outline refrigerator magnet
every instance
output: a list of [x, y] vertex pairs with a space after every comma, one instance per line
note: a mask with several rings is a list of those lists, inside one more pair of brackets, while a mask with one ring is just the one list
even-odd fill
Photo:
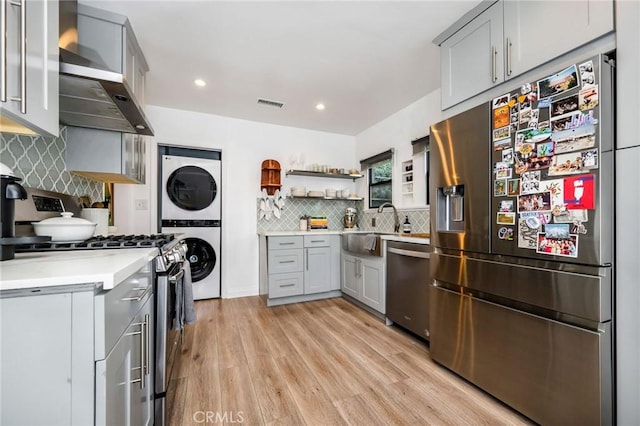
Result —
[[532, 87], [531, 83], [526, 83], [521, 86], [520, 93], [523, 95], [525, 95], [531, 92], [532, 91]]
[[499, 128], [510, 125], [510, 121], [509, 106], [505, 105], [500, 107], [493, 110], [493, 121], [494, 119], [493, 128]]
[[509, 93], [503, 95], [493, 99], [492, 104], [492, 108], [495, 109], [500, 108], [504, 106], [509, 106], [509, 102], [511, 97]]
[[502, 162], [509, 164], [513, 164], [513, 148], [510, 147], [502, 149], [502, 150], [501, 156], [502, 154]]
[[595, 209], [595, 178], [593, 174], [588, 175], [583, 175], [572, 177], [564, 178], [564, 202], [567, 210], [572, 210]]
[[550, 156], [554, 155], [554, 151], [555, 143], [551, 140], [552, 141], [537, 143], [536, 146], [536, 152], [538, 157], [549, 156]]
[[[496, 172], [496, 179], [510, 179], [512, 176], [512, 170], [509, 166], [509, 168], [503, 169], [497, 169]], [[503, 164], [507, 164], [509, 163], [505, 163]], [[505, 194], [506, 196], [506, 191]]]
[[517, 240], [518, 248], [528, 249], [535, 250], [537, 247], [537, 234], [541, 229], [541, 225], [538, 221], [538, 226], [534, 227], [531, 227], [529, 221], [530, 218], [524, 219], [520, 218], [518, 221], [518, 236]]
[[555, 154], [559, 154], [581, 150], [593, 147], [595, 146], [595, 125], [587, 125], [575, 129], [571, 129], [564, 131], [554, 132], [552, 138], [555, 142]]
[[493, 145], [493, 150], [495, 151], [499, 151], [509, 147], [511, 147], [511, 139], [509, 136], [508, 138], [502, 139], [494, 142]]
[[571, 225], [571, 233], [574, 234], [587, 234], [587, 229], [585, 225], [580, 221], [575, 220]]
[[563, 256], [577, 258], [578, 252], [578, 236], [570, 234], [568, 238], [553, 238], [547, 237], [545, 233], [537, 233], [537, 245], [536, 252], [541, 254]]
[[551, 197], [549, 192], [545, 192], [543, 193], [539, 193], [527, 195], [520, 195], [518, 198], [518, 212], [551, 212]]
[[548, 238], [561, 239], [568, 239], [570, 234], [570, 228], [569, 224], [546, 224], [544, 227], [545, 236]]
[[514, 237], [514, 230], [513, 228], [505, 227], [501, 227], [498, 231], [498, 238], [502, 240], [513, 241]]
[[497, 219], [496, 223], [500, 225], [515, 225], [516, 213], [514, 212], [498, 212], [497, 215]]
[[498, 180], [494, 180], [494, 196], [505, 196], [507, 195], [506, 190], [507, 179], [502, 179]]
[[553, 219], [554, 223], [574, 223], [575, 221], [584, 222], [588, 222], [588, 211], [583, 209], [581, 210], [568, 210], [565, 205], [561, 210], [553, 212]]
[[510, 196], [515, 196], [520, 195], [520, 179], [509, 179], [507, 182], [507, 195]]
[[551, 96], [546, 98], [538, 100], [537, 107], [541, 109], [544, 108], [549, 108], [552, 100]]
[[593, 65], [593, 61], [588, 61], [578, 65], [578, 69], [579, 69], [582, 88], [584, 88], [595, 85], [595, 75]]
[[593, 87], [589, 87], [584, 89], [579, 92], [579, 110], [588, 110], [593, 108], [598, 105], [598, 85], [594, 85]]
[[548, 172], [549, 176], [567, 175], [584, 173], [585, 171], [598, 168], [598, 149], [592, 149], [588, 150], [556, 155], [553, 157], [551, 165]]
[[567, 115], [576, 111], [579, 109], [579, 98], [578, 93], [570, 96], [551, 102], [550, 109], [550, 115], [551, 119]]
[[503, 212], [513, 212], [514, 210], [514, 201], [512, 200], [504, 200], [500, 201], [500, 211]]
[[574, 64], [557, 73], [547, 77], [541, 80], [537, 81], [538, 89], [538, 99], [545, 98], [557, 95], [578, 86], [578, 75], [576, 65]]
[[560, 211], [564, 208], [564, 183], [563, 179], [557, 179], [553, 180], [548, 180], [540, 182], [540, 192], [549, 192], [551, 195], [551, 210], [553, 214]]
[[492, 140], [495, 141], [507, 138], [510, 138], [510, 131], [511, 127], [510, 126], [506, 126], [498, 129], [494, 129], [493, 132], [493, 136]]

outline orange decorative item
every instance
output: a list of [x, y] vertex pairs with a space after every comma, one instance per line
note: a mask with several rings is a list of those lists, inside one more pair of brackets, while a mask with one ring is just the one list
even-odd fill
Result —
[[268, 195], [274, 195], [275, 191], [281, 188], [281, 182], [280, 184], [281, 174], [281, 170], [280, 163], [275, 160], [270, 159], [262, 161], [261, 184], [261, 189], [266, 189]]

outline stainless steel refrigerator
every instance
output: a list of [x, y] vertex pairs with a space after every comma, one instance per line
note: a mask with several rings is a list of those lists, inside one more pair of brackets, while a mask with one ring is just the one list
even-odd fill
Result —
[[480, 387], [540, 424], [609, 424], [613, 423], [612, 369], [612, 289], [614, 233], [614, 154], [614, 72], [612, 51], [577, 63], [510, 90], [490, 102], [431, 126], [430, 194], [433, 285], [430, 289], [430, 349], [432, 358]]

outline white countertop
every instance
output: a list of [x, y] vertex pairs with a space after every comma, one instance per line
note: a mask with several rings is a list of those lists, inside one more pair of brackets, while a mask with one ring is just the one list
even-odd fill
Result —
[[111, 289], [138, 270], [158, 254], [158, 248], [133, 248], [129, 249], [117, 249], [61, 251], [22, 253], [16, 254], [15, 259], [0, 262], [0, 291], [25, 289], [89, 283], [101, 283], [105, 290]]
[[[371, 233], [376, 233], [376, 231], [352, 230], [324, 230], [300, 231], [294, 230], [296, 231], [267, 231], [258, 234], [261, 236], [289, 236], [296, 235], [294, 236], [303, 235], [342, 235], [348, 233], [362, 233], [366, 234]], [[396, 234], [392, 233], [379, 233], [382, 240], [390, 240], [404, 242], [427, 245], [430, 244], [430, 238], [416, 237], [411, 237], [405, 236], [401, 233]]]

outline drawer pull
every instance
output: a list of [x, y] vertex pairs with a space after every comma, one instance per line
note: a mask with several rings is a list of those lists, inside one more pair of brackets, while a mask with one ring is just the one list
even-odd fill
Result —
[[293, 245], [296, 243], [294, 242], [283, 242], [279, 243], [279, 245]]
[[140, 291], [141, 290], [145, 290], [137, 297], [129, 297], [123, 298], [120, 300], [125, 301], [135, 301], [137, 302], [141, 300], [148, 294], [152, 287], [148, 286], [149, 287], [141, 288], [135, 288], [134, 290]]
[[286, 261], [280, 261], [278, 262], [282, 264], [287, 263], [295, 263], [295, 260], [288, 260]]
[[311, 240], [311, 243], [321, 243], [325, 242], [325, 240]]
[[295, 283], [292, 283], [288, 284], [283, 284], [279, 286], [282, 288], [287, 287], [291, 287], [295, 286]]

